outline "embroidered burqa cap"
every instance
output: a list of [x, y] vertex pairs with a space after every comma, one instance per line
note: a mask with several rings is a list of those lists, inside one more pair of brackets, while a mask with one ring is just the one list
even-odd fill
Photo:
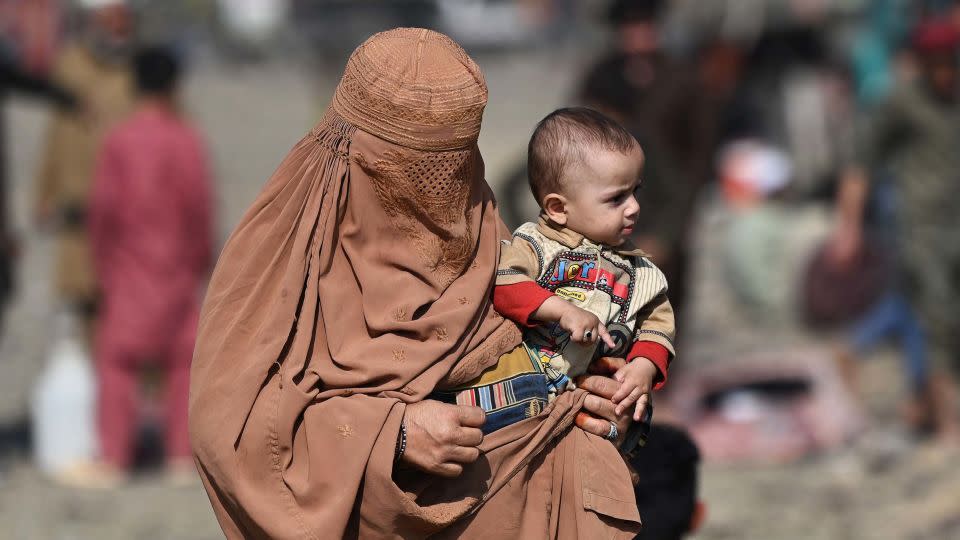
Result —
[[[320, 123], [289, 152], [227, 241], [213, 273], [201, 315], [191, 374], [189, 417], [191, 441], [202, 480], [227, 538], [380, 538], [471, 537], [461, 527], [496, 528], [525, 501], [536, 510], [525, 515], [538, 529], [530, 537], [548, 537], [547, 526], [583, 537], [609, 536], [607, 522], [587, 512], [572, 488], [563, 490], [571, 502], [553, 502], [547, 486], [575, 480], [556, 477], [555, 471], [575, 473], [580, 467], [540, 467], [529, 473], [525, 469], [558, 435], [571, 442], [552, 447], [597, 463], [603, 486], [583, 485], [610, 498], [609, 486], [618, 486], [629, 511], [615, 514], [633, 536], [637, 519], [629, 477], [614, 447], [600, 438], [593, 446], [581, 430], [568, 430], [585, 396], [571, 392], [554, 401], [552, 411], [485, 437], [484, 457], [453, 481], [408, 470], [394, 478], [394, 454], [406, 405], [425, 399], [434, 389], [455, 388], [471, 381], [520, 343], [518, 328], [495, 313], [490, 302], [501, 240], [510, 237], [498, 215], [476, 143], [487, 90], [476, 66], [451, 39], [424, 29], [398, 29], [373, 36], [351, 56], [335, 97]], [[563, 520], [549, 520], [540, 515], [551, 503]], [[526, 482], [535, 480], [539, 487], [528, 490]]]
[[462, 149], [474, 143], [479, 133], [483, 112], [487, 99], [487, 88], [480, 69], [462, 48], [445, 35], [426, 29], [400, 28], [375, 35], [357, 48], [350, 58], [333, 99], [333, 106], [342, 117], [358, 128], [401, 146], [422, 150], [445, 150]]

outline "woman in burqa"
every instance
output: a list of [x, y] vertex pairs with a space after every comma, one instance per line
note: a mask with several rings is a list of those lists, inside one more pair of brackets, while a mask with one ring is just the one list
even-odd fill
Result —
[[[530, 399], [527, 417], [482, 437], [483, 409], [433, 400], [432, 393], [472, 385], [483, 374], [515, 365], [519, 329], [495, 313], [490, 300], [501, 239], [510, 238], [499, 217], [476, 143], [488, 92], [479, 68], [457, 44], [442, 34], [422, 29], [398, 29], [374, 35], [352, 54], [331, 104], [320, 123], [292, 149], [232, 234], [219, 259], [203, 309], [191, 375], [190, 428], [197, 464], [221, 527], [229, 538], [480, 538], [631, 538], [640, 527], [630, 475], [609, 434], [614, 421], [623, 434], [630, 419], [614, 416], [609, 400], [615, 381], [596, 374], [541, 409]], [[517, 396], [502, 391], [497, 397], [506, 403]]]

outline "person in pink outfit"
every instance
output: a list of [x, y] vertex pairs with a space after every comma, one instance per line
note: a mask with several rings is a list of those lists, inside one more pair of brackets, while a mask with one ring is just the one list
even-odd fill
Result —
[[211, 266], [211, 186], [202, 139], [175, 107], [179, 68], [175, 56], [160, 47], [140, 50], [134, 61], [139, 103], [132, 115], [108, 133], [99, 152], [88, 221], [98, 283], [102, 297], [101, 317], [95, 336], [96, 371], [99, 385], [97, 411], [102, 458], [100, 478], [122, 479], [131, 465], [141, 390], [138, 385], [143, 368], [157, 366], [164, 375], [163, 406], [166, 457], [172, 473], [193, 470], [187, 428], [188, 378], [198, 319], [200, 290]]

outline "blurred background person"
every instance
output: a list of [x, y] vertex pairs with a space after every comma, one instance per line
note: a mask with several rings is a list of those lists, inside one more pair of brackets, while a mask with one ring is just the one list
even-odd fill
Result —
[[3, 0], [0, 4], [0, 32], [4, 36], [7, 46], [13, 43], [14, 54], [23, 68], [31, 74], [41, 76], [47, 74], [51, 68], [55, 53], [59, 45], [63, 22], [64, 3], [58, 0]]
[[73, 111], [64, 111], [54, 114], [48, 126], [47, 136], [35, 188], [35, 220], [40, 226], [54, 230], [58, 240], [58, 260], [56, 270], [56, 288], [65, 308], [80, 316], [89, 333], [96, 309], [96, 293], [86, 225], [87, 206], [95, 152], [105, 131], [129, 112], [132, 102], [129, 66], [129, 56], [134, 36], [134, 16], [123, 0], [79, 0], [81, 30], [75, 42], [67, 44], [56, 62], [52, 78], [73, 94], [83, 106]]
[[767, 327], [786, 324], [792, 316], [792, 274], [789, 267], [790, 236], [793, 229], [791, 209], [776, 198], [789, 184], [793, 176], [793, 165], [786, 153], [764, 141], [741, 139], [731, 143], [722, 150], [719, 157], [720, 187], [729, 216], [723, 247], [725, 272], [731, 289], [736, 295], [737, 301], [747, 313], [752, 327]]
[[6, 99], [10, 93], [24, 94], [47, 101], [59, 108], [65, 114], [70, 114], [76, 108], [76, 102], [72, 94], [47, 78], [29, 71], [13, 53], [11, 44], [0, 41], [0, 322], [3, 317], [3, 309], [14, 289], [14, 266], [18, 250], [18, 243], [13, 232], [11, 220], [8, 216], [7, 148], [6, 141], [7, 132], [4, 112]]
[[663, 0], [615, 0], [609, 7], [607, 19], [614, 33], [614, 47], [588, 69], [581, 82], [578, 97], [580, 101], [610, 116], [628, 128], [645, 150], [646, 157], [640, 194], [641, 208], [634, 239], [664, 273], [671, 285], [668, 294], [673, 305], [680, 311], [684, 303], [687, 263], [686, 240], [694, 201], [700, 186], [708, 180], [715, 132], [710, 124], [715, 120], [699, 87], [698, 75], [688, 62], [674, 56], [663, 46], [662, 19], [668, 3]]
[[838, 195], [838, 228], [831, 247], [832, 262], [839, 266], [849, 265], [864, 247], [863, 223], [872, 179], [882, 172], [888, 174], [896, 195], [896, 248], [900, 285], [909, 303], [916, 307], [928, 338], [932, 360], [941, 369], [918, 398], [935, 431], [952, 438], [958, 437], [955, 390], [952, 378], [960, 367], [960, 244], [960, 199], [956, 192], [960, 170], [960, 88], [958, 78], [958, 36], [956, 28], [946, 20], [926, 20], [917, 27], [912, 37], [912, 50], [918, 70], [916, 78], [902, 82], [877, 111], [872, 112], [862, 140], [859, 162], [846, 170]]
[[180, 63], [168, 49], [152, 47], [139, 50], [133, 59], [138, 100], [133, 114], [108, 132], [98, 154], [94, 185], [89, 205], [88, 222], [97, 280], [102, 295], [101, 314], [96, 325], [95, 354], [98, 393], [97, 414], [102, 462], [68, 480], [82, 486], [110, 486], [122, 481], [132, 464], [143, 392], [140, 376], [146, 367], [157, 365], [163, 376], [163, 438], [168, 472], [176, 478], [195, 478], [187, 430], [187, 402], [189, 371], [198, 320], [200, 291], [212, 262], [212, 235], [211, 189], [206, 152], [200, 136], [178, 110], [177, 97]]

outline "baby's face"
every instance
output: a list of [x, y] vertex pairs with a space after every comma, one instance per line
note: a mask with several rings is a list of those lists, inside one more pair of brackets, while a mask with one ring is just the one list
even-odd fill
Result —
[[586, 152], [587, 158], [570, 171], [564, 195], [567, 200], [567, 227], [596, 242], [619, 247], [631, 234], [639, 213], [639, 206], [634, 193], [639, 184], [644, 161], [643, 151], [637, 145], [629, 153], [600, 149], [591, 149]]

